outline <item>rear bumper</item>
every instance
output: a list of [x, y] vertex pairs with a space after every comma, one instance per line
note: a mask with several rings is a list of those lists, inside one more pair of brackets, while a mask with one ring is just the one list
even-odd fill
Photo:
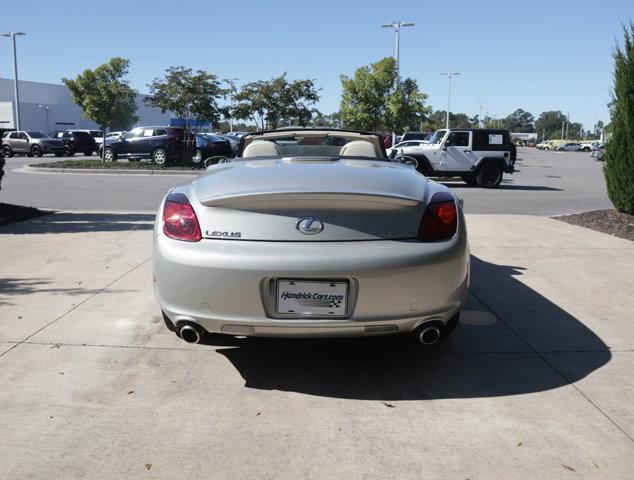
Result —
[[[271, 242], [220, 240], [205, 240], [196, 243], [178, 242], [160, 234], [154, 240], [154, 268], [155, 290], [159, 306], [173, 322], [194, 321], [210, 332], [239, 335], [312, 337], [325, 336], [357, 336], [375, 334], [410, 332], [420, 324], [432, 321], [446, 323], [462, 306], [467, 296], [469, 277], [469, 253], [465, 232], [461, 231], [448, 242], [424, 243], [410, 241], [320, 242]], [[306, 279], [346, 279], [350, 282], [349, 313], [348, 318], [276, 318], [274, 281], [279, 278]]]

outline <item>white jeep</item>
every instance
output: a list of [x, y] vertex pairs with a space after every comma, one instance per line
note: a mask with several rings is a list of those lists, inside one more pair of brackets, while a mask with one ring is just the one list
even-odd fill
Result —
[[438, 130], [433, 134], [428, 143], [408, 148], [406, 152], [399, 152], [397, 148], [391, 153], [392, 157], [405, 155], [416, 159], [418, 163], [417, 169], [426, 176], [435, 177], [461, 177], [468, 185], [475, 185], [485, 188], [493, 188], [498, 187], [502, 180], [504, 173], [514, 173], [514, 158], [512, 158], [512, 147], [508, 130], [496, 129], [460, 129], [444, 129]]

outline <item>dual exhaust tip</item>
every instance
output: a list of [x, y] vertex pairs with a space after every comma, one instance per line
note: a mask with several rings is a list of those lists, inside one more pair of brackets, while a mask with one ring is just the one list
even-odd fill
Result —
[[[420, 327], [416, 332], [417, 339], [422, 345], [429, 346], [435, 344], [441, 339], [441, 330], [435, 326]], [[201, 327], [191, 324], [185, 324], [180, 328], [179, 332], [182, 339], [188, 343], [199, 344], [202, 338], [204, 333]]]

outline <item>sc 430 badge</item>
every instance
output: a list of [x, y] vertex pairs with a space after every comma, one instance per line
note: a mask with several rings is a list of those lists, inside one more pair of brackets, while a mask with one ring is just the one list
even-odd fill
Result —
[[221, 238], [228, 238], [232, 239], [241, 238], [241, 232], [219, 231], [206, 231], [206, 236], [208, 237]]

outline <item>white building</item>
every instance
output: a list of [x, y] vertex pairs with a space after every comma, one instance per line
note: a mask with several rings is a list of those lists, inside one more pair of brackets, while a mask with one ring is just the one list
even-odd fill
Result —
[[[20, 122], [22, 130], [35, 130], [45, 132], [67, 129], [96, 129], [100, 126], [85, 117], [80, 107], [73, 100], [69, 90], [65, 85], [25, 81], [19, 80], [20, 111]], [[14, 103], [14, 79], [0, 78], [0, 129], [16, 128], [16, 123]], [[137, 109], [135, 115], [140, 118], [135, 126], [148, 125], [170, 125], [170, 112], [162, 113], [160, 109], [151, 107], [143, 102], [147, 95], [139, 94], [136, 99]]]

